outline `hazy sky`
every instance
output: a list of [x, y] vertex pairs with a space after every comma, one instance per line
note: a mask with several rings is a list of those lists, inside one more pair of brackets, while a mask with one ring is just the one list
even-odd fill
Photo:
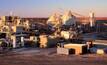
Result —
[[74, 12], [76, 12], [83, 15], [88, 16], [88, 15], [90, 11], [94, 11], [97, 17], [98, 16], [107, 16], [107, 0], [0, 0], [0, 16], [5, 15], [9, 15], [9, 12], [12, 11], [13, 11], [14, 15], [29, 17], [45, 17], [49, 16], [53, 13], [57, 11], [62, 12], [67, 11], [65, 10], [70, 10]]

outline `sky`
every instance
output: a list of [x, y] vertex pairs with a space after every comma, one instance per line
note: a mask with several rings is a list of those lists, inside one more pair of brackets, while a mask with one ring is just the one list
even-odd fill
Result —
[[89, 16], [89, 12], [92, 11], [95, 13], [95, 16], [100, 17], [100, 16], [103, 17], [107, 17], [107, 0], [0, 0], [0, 16], [5, 15], [9, 15], [10, 12], [13, 12], [13, 15], [15, 15], [23, 17], [47, 17], [56, 12], [60, 13], [64, 13], [65, 11], [72, 10], [70, 11], [75, 12], [85, 16]]

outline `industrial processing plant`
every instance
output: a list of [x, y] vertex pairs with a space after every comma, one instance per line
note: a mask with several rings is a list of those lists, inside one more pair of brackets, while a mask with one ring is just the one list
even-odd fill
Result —
[[[107, 5], [103, 2], [104, 0], [96, 2], [96, 0], [84, 1], [64, 1], [66, 0], [58, 1], [54, 0], [50, 1], [51, 0], [41, 1], [43, 0], [37, 1], [32, 1], [34, 0], [28, 1], [23, 0], [15, 1], [8, 1], [4, 0], [3, 2], [4, 4], [1, 3], [3, 1], [0, 1], [0, 50], [0, 65], [107, 65], [107, 17], [106, 13], [103, 9], [104, 4]], [[80, 2], [78, 5], [75, 3]]]

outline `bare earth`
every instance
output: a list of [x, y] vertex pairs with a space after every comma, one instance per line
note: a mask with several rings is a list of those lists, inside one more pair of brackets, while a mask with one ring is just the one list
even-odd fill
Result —
[[5, 54], [0, 54], [0, 65], [107, 65], [107, 55], [99, 55], [93, 54], [77, 55], [68, 55], [70, 56], [64, 55], [60, 55], [56, 54], [56, 49], [54, 48], [42, 49], [34, 48], [30, 48], [28, 49], [24, 48], [22, 49], [16, 49], [10, 52], [4, 53]]

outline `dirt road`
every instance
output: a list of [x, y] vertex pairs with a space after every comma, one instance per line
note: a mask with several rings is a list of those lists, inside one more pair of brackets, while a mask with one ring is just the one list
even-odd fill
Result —
[[48, 49], [23, 49], [13, 50], [12, 52], [8, 52], [3, 54], [0, 54], [0, 65], [107, 65], [107, 55], [98, 55], [94, 54], [78, 55], [79, 56], [75, 55], [68, 55], [70, 56], [64, 55], [58, 55], [56, 54], [56, 50], [55, 48], [52, 48]]

